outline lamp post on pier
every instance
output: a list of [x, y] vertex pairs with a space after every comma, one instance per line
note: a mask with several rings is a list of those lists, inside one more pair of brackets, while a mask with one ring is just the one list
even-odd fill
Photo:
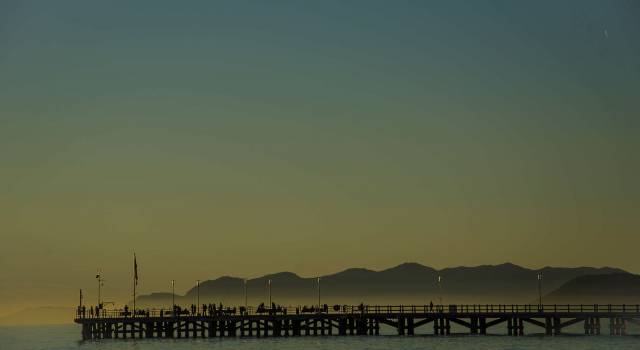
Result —
[[438, 281], [439, 297], [439, 304], [442, 308], [442, 276], [439, 275], [438, 277]]
[[200, 280], [197, 280], [197, 310], [201, 309], [200, 308]]
[[321, 300], [321, 296], [320, 281], [320, 277], [317, 277], [317, 288], [318, 306], [318, 310], [320, 310]]
[[537, 275], [538, 285], [539, 303], [539, 307], [542, 307], [542, 291], [541, 293], [542, 285], [542, 279], [543, 277], [541, 272], [540, 271]]
[[101, 288], [103, 285], [104, 280], [102, 278], [101, 272], [101, 268], [98, 268], [96, 276], [98, 288], [98, 294], [97, 307], [100, 307], [101, 301]]
[[171, 280], [172, 292], [172, 311], [175, 315], [175, 280]]
[[244, 303], [245, 309], [246, 311], [248, 306], [247, 299], [247, 279], [245, 278], [243, 282], [243, 287], [244, 299]]
[[271, 289], [272, 281], [270, 278], [268, 281], [268, 286], [269, 302], [269, 308], [271, 308], [272, 302], [272, 291]]

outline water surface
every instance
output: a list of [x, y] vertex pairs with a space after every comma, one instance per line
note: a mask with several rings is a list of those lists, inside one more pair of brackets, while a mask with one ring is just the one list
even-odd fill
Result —
[[451, 350], [466, 349], [489, 350], [525, 350], [542, 349], [546, 350], [635, 349], [640, 349], [640, 336], [635, 335], [619, 337], [605, 335], [593, 336], [565, 335], [557, 337], [550, 337], [535, 335], [520, 337], [511, 337], [498, 335], [482, 336], [457, 335], [445, 337], [423, 336], [384, 336], [370, 337], [366, 336], [328, 337], [270, 338], [265, 339], [247, 338], [233, 338], [154, 340], [135, 339], [121, 340], [80, 341], [80, 327], [75, 325], [59, 325], [55, 326], [34, 326], [0, 327], [0, 350], [37, 350], [41, 349], [54, 350], [79, 349], [87, 350], [98, 349], [126, 349], [145, 350], [184, 349], [188, 350], [205, 349], [233, 350], [237, 349], [256, 350], [286, 350], [315, 349], [338, 350], [366, 350], [389, 349], [416, 350], [420, 349], [431, 350]]

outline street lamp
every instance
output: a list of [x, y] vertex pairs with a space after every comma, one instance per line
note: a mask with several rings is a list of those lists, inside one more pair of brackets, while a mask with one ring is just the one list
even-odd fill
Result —
[[271, 288], [272, 282], [270, 278], [268, 281], [268, 285], [269, 301], [269, 308], [271, 308], [272, 302], [272, 292]]
[[171, 280], [172, 292], [172, 303], [173, 313], [175, 313], [175, 280]]
[[542, 287], [542, 273], [538, 273], [537, 275], [538, 283], [539, 305], [540, 306], [542, 306], [542, 295], [541, 291]]
[[317, 277], [317, 288], [318, 306], [318, 310], [320, 310], [321, 301], [320, 282], [320, 277]]
[[247, 299], [247, 279], [245, 278], [243, 282], [243, 287], [244, 299], [244, 303], [245, 309], [246, 311], [248, 306]]
[[438, 280], [439, 296], [439, 303], [441, 307], [442, 305], [442, 276], [438, 276]]
[[197, 280], [197, 310], [201, 309], [200, 308], [200, 280]]
[[101, 274], [101, 270], [102, 269], [98, 268], [96, 276], [98, 287], [98, 301], [97, 306], [99, 307], [101, 303], [101, 288], [103, 285], [104, 280], [102, 278]]

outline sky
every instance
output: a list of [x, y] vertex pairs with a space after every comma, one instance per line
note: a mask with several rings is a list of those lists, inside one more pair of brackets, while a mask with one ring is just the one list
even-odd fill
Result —
[[533, 268], [548, 266], [615, 266], [639, 274], [640, 174], [640, 4], [636, 1], [249, 1], [4, 1], [0, 3], [0, 307], [1, 313], [36, 305], [76, 305], [79, 287], [89, 299], [95, 297], [95, 269], [102, 267], [106, 298], [120, 303], [130, 299], [133, 252], [137, 254], [141, 293], [168, 291], [173, 278], [180, 293], [202, 280], [226, 275], [252, 277], [279, 271], [292, 271], [304, 276], [328, 274], [350, 267], [384, 269], [410, 260], [437, 268], [510, 262]]

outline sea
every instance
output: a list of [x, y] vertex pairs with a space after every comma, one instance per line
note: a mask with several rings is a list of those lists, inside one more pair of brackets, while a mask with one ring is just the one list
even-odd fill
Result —
[[430, 335], [400, 336], [395, 335], [365, 336], [318, 336], [279, 338], [222, 338], [200, 339], [111, 339], [82, 341], [80, 335], [80, 327], [76, 325], [51, 325], [47, 326], [0, 326], [0, 350], [55, 350], [78, 349], [148, 350], [181, 349], [187, 350], [204, 349], [235, 350], [239, 349], [252, 350], [293, 350], [312, 349], [335, 350], [375, 350], [379, 349], [424, 350], [454, 350], [463, 349], [486, 350], [585, 350], [595, 349], [640, 350], [640, 335], [614, 336], [605, 335], [595, 336], [574, 335], [548, 336], [537, 334], [515, 337], [504, 335], [471, 336], [467, 335], [434, 336]]

